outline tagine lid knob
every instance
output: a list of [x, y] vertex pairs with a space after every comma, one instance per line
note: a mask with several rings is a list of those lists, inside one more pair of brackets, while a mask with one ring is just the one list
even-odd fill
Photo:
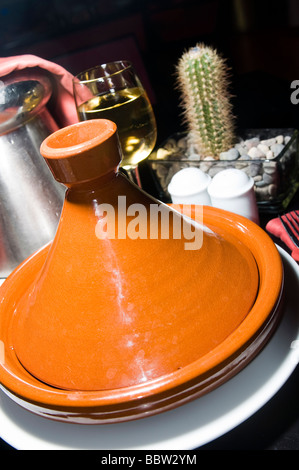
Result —
[[[84, 183], [98, 178], [110, 172], [115, 172], [121, 161], [121, 148], [119, 142], [116, 124], [110, 120], [102, 119], [95, 119], [87, 121], [76, 123], [68, 127], [67, 132], [65, 128], [59, 130], [46, 138], [41, 145], [40, 150], [42, 155], [46, 161], [56, 180], [68, 186], [72, 186], [80, 183]], [[76, 126], [81, 132], [75, 132]]]

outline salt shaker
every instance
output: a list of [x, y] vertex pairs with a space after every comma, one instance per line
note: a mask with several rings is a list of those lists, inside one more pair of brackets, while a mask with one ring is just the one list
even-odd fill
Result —
[[222, 170], [214, 176], [208, 188], [208, 192], [213, 206], [222, 209], [242, 215], [258, 224], [259, 220], [258, 210], [256, 200], [254, 189], [254, 180], [243, 171], [238, 169], [230, 168], [231, 169]]
[[171, 196], [172, 202], [176, 204], [194, 204], [207, 205], [211, 206], [211, 200], [209, 195], [207, 189], [211, 181], [211, 177], [198, 168], [194, 167], [188, 167], [179, 171], [173, 176], [169, 185], [168, 186], [168, 191]]

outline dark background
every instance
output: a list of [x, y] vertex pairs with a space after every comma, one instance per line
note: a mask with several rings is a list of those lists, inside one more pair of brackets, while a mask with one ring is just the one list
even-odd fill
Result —
[[[175, 66], [184, 51], [200, 42], [215, 47], [226, 59], [231, 71], [231, 90], [237, 125], [242, 128], [283, 127], [299, 128], [299, 106], [291, 103], [291, 82], [299, 79], [299, 1], [295, 0], [230, 0], [46, 0], [0, 0], [0, 56], [5, 57], [23, 54], [33, 54], [60, 64], [74, 74], [94, 65], [112, 60], [128, 58], [132, 60], [141, 76], [153, 104], [158, 126], [158, 145], [171, 134], [184, 129], [182, 122], [175, 76]], [[205, 448], [209, 449], [299, 449], [299, 426], [298, 369], [279, 393], [260, 412], [235, 430]], [[11, 449], [0, 440], [0, 449]]]
[[183, 129], [175, 76], [175, 66], [184, 51], [200, 42], [215, 47], [225, 58], [231, 70], [231, 93], [238, 127], [298, 127], [299, 107], [290, 102], [291, 82], [299, 78], [299, 2], [295, 0], [223, 0], [49, 0], [45, 2], [38, 0], [0, 0], [0, 56], [9, 56], [30, 53], [63, 65], [66, 69], [75, 74], [91, 66], [111, 60], [126, 58], [132, 59], [140, 73], [153, 103], [158, 123], [158, 144], [172, 133]]

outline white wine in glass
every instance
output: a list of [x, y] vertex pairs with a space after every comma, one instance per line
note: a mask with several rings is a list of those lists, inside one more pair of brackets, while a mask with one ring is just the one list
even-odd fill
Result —
[[131, 63], [124, 61], [118, 61], [98, 66], [81, 73], [74, 78], [74, 93], [79, 120], [85, 120], [99, 118], [109, 119], [117, 125], [123, 156], [121, 166], [128, 172], [137, 169], [138, 163], [147, 158], [155, 146], [157, 135], [156, 121], [149, 98], [133, 68]]

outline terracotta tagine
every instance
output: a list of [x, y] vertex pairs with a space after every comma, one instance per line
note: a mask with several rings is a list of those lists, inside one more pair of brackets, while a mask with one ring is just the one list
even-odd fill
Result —
[[[204, 208], [203, 214], [194, 207], [187, 213], [179, 206], [159, 206], [158, 202], [142, 191], [117, 170], [121, 157], [115, 123], [105, 120], [91, 120], [60, 129], [42, 143], [41, 152], [56, 179], [68, 187], [57, 232], [54, 241], [24, 262], [5, 282], [1, 289], [0, 324], [0, 341], [6, 346], [0, 365], [0, 382], [4, 390], [18, 402], [37, 413], [58, 419], [79, 422], [111, 422], [142, 417], [179, 405], [218, 385], [246, 364], [265, 343], [277, 323], [283, 283], [282, 264], [275, 246], [260, 228], [246, 219], [211, 208]], [[161, 207], [169, 222], [167, 235], [161, 218], [153, 219], [153, 208]], [[266, 265], [270, 258], [271, 274]], [[198, 246], [192, 245], [192, 238], [198, 242]]]

